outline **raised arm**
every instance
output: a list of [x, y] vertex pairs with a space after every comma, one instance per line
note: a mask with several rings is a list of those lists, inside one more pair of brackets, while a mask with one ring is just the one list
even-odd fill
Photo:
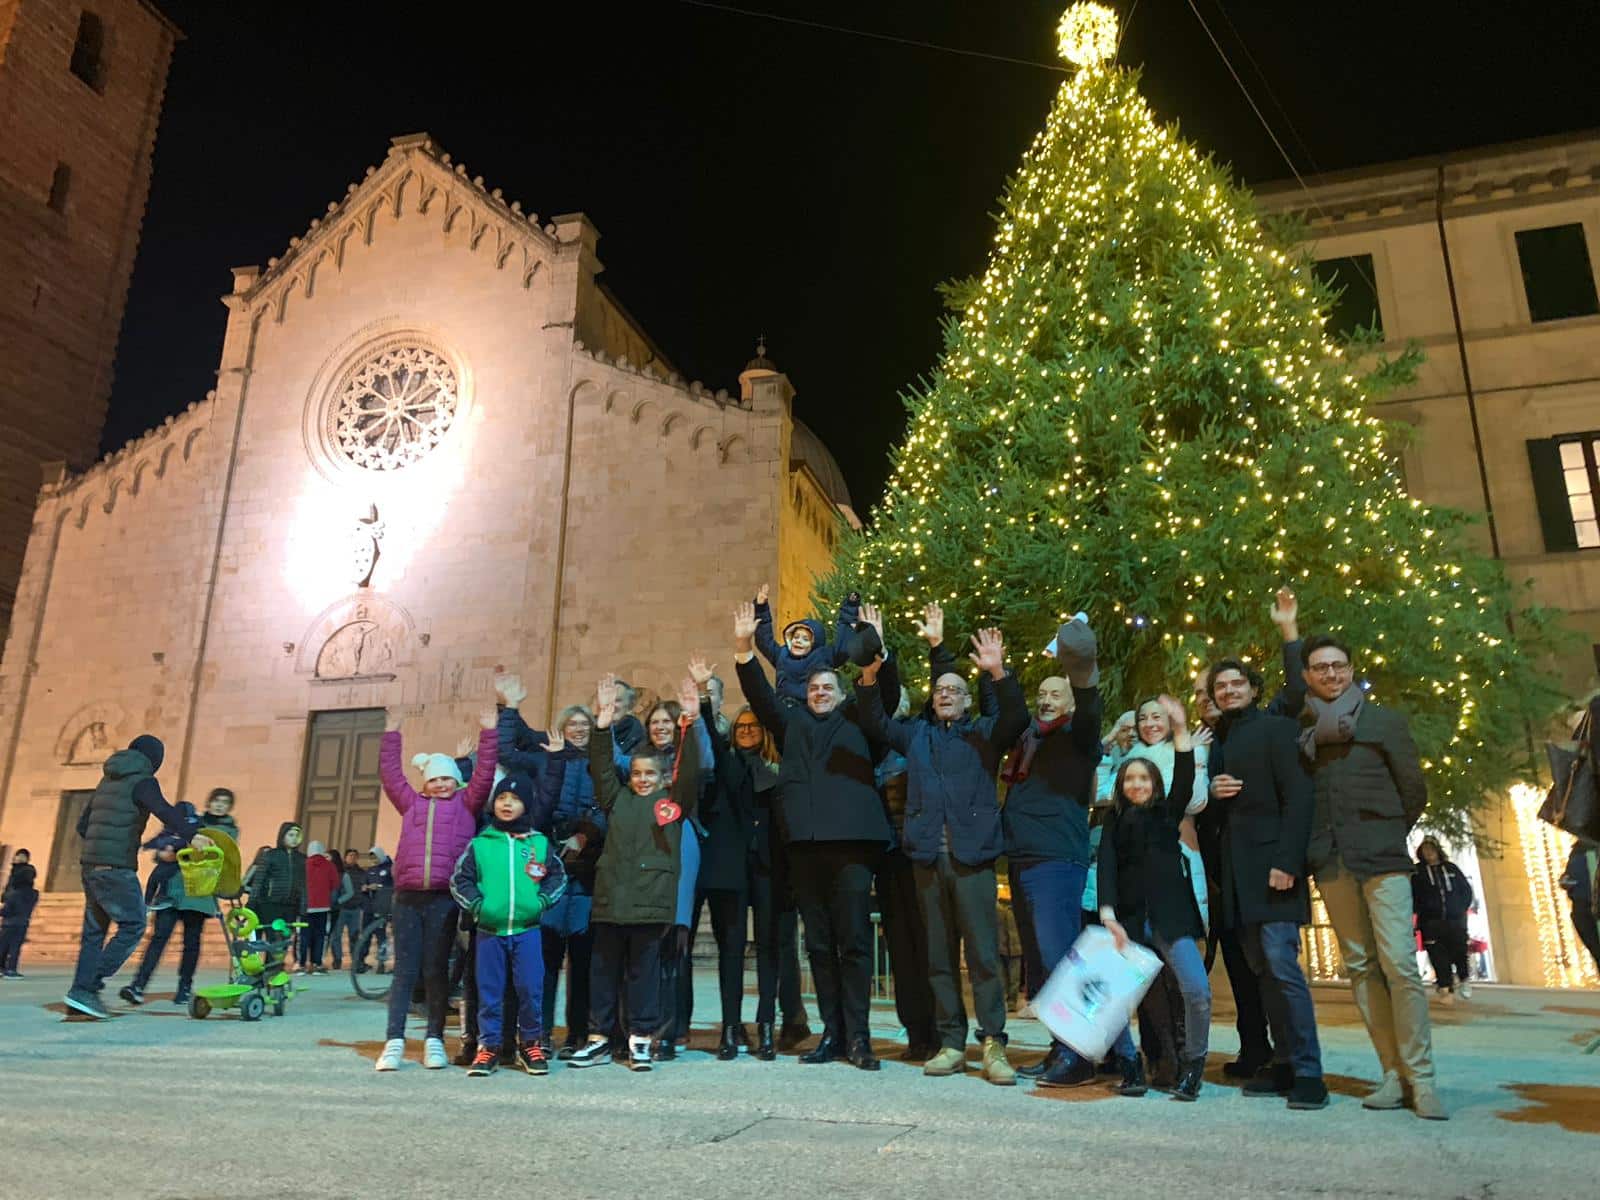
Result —
[[775, 636], [773, 615], [768, 600], [770, 587], [766, 584], [762, 584], [757, 593], [753, 608], [755, 622], [753, 633], [755, 646], [774, 668], [778, 665], [781, 648]]
[[891, 714], [898, 710], [902, 693], [902, 686], [895, 658], [888, 648], [881, 611], [874, 605], [863, 603], [860, 609], [860, 619], [874, 627], [883, 648], [875, 664], [864, 669], [862, 678], [866, 678], [869, 671], [876, 680], [886, 713]]
[[695, 811], [704, 771], [709, 765], [703, 757], [708, 743], [703, 734], [692, 727], [698, 723], [699, 708], [696, 703], [697, 689], [693, 679], [686, 678], [680, 685], [679, 700], [683, 710], [680, 731], [680, 747], [676, 773], [672, 786], [672, 800], [682, 809], [685, 819]]
[[836, 617], [833, 640], [830, 649], [830, 663], [836, 667], [846, 662], [845, 647], [847, 636], [852, 633], [858, 621], [861, 603], [859, 593], [852, 591], [841, 601]]
[[969, 658], [993, 684], [999, 704], [999, 713], [995, 718], [981, 718], [989, 723], [988, 736], [993, 751], [998, 755], [1007, 752], [1026, 729], [1030, 719], [1018, 679], [1005, 670], [1003, 638], [998, 628], [981, 630], [971, 638], [974, 649]]
[[613, 761], [613, 740], [610, 726], [615, 716], [618, 689], [615, 675], [608, 674], [601, 679], [597, 688], [597, 705], [595, 717], [595, 728], [588, 745], [589, 769], [597, 806], [602, 812], [609, 813], [622, 789], [622, 783], [617, 777]]
[[1291, 588], [1284, 586], [1276, 593], [1271, 616], [1279, 631], [1282, 643], [1281, 656], [1284, 675], [1284, 685], [1264, 710], [1270, 714], [1284, 716], [1298, 720], [1306, 704], [1306, 686], [1303, 676], [1303, 647], [1298, 628], [1298, 600]]
[[499, 764], [507, 770], [524, 771], [537, 780], [543, 770], [548, 757], [542, 747], [549, 741], [548, 734], [530, 728], [520, 713], [518, 706], [526, 697], [526, 689], [518, 676], [504, 676], [496, 680], [497, 698], [503, 707], [499, 710], [498, 739]]
[[387, 709], [385, 715], [385, 731], [380, 740], [379, 768], [380, 782], [386, 797], [395, 808], [403, 814], [418, 800], [419, 795], [406, 779], [402, 762], [403, 743], [399, 729], [402, 717], [395, 709]]
[[778, 703], [775, 693], [762, 668], [754, 660], [754, 640], [758, 627], [755, 605], [747, 603], [738, 606], [734, 613], [735, 665], [741, 689], [757, 718], [773, 737], [781, 752], [789, 713]]
[[893, 721], [888, 718], [882, 693], [876, 672], [870, 682], [865, 671], [855, 685], [856, 711], [862, 731], [870, 741], [887, 744], [903, 755], [909, 750], [912, 739], [912, 727], [909, 722]]
[[468, 809], [475, 815], [479, 813], [488, 799], [493, 783], [498, 757], [498, 717], [494, 707], [487, 707], [480, 714], [480, 728], [477, 761], [463, 794], [463, 800]]

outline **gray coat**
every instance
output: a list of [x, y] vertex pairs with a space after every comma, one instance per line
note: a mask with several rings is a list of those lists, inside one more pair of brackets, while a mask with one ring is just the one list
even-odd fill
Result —
[[1316, 802], [1306, 860], [1313, 875], [1340, 863], [1360, 880], [1387, 873], [1409, 873], [1413, 867], [1406, 836], [1424, 813], [1428, 793], [1419, 756], [1403, 715], [1368, 702], [1362, 706], [1351, 742], [1319, 745], [1311, 767]]

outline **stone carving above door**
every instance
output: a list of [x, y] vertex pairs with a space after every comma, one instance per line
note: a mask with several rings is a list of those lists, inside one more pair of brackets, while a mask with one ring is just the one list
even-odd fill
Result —
[[318, 617], [300, 641], [295, 671], [322, 681], [393, 677], [399, 670], [413, 664], [417, 640], [412, 619], [402, 607], [368, 590], [334, 603]]

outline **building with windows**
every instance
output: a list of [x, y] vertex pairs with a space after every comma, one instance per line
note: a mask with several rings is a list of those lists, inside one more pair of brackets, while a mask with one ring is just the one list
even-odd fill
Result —
[[144, 216], [156, 130], [177, 29], [145, 0], [94, 0], [91, 8], [69, 0], [0, 0], [0, 350], [0, 631], [9, 621], [44, 464], [54, 462], [82, 471], [97, 458], [124, 304]]
[[[1261, 188], [1256, 195], [1264, 213], [1294, 214], [1305, 223], [1306, 243], [1325, 279], [1344, 290], [1329, 322], [1337, 333], [1375, 324], [1391, 351], [1414, 341], [1428, 356], [1415, 385], [1379, 401], [1379, 416], [1413, 427], [1402, 468], [1408, 490], [1425, 501], [1482, 514], [1481, 545], [1502, 560], [1513, 583], [1529, 585], [1534, 601], [1563, 609], [1592, 650], [1557, 665], [1575, 699], [1595, 689], [1600, 660], [1600, 317], [1595, 268], [1600, 261], [1600, 133], [1550, 138], [1344, 172]], [[1499, 978], [1520, 983], [1600, 983], [1570, 928], [1564, 894], [1555, 886], [1571, 840], [1535, 820], [1542, 794], [1531, 780], [1493, 808], [1480, 833], [1502, 852], [1479, 859], [1485, 929]]]
[[769, 581], [780, 615], [803, 615], [813, 574], [826, 567], [851, 503], [832, 455], [791, 414], [792, 387], [762, 348], [740, 375], [737, 395], [685, 380], [599, 280], [598, 231], [581, 213], [541, 219], [473, 178], [424, 134], [394, 139], [386, 157], [264, 267], [235, 268], [215, 392], [85, 472], [58, 471], [40, 491], [0, 679], [0, 843], [30, 848], [49, 893], [78, 887], [74, 820], [108, 752], [147, 730], [166, 740], [165, 792], [197, 803], [216, 785], [234, 789], [247, 856], [292, 818], [330, 847], [393, 846], [399, 818], [379, 797], [375, 758], [386, 706], [404, 709], [406, 749], [452, 752], [492, 697], [496, 670], [520, 672], [531, 691], [523, 712], [537, 726], [567, 703], [590, 702], [599, 675], [615, 669], [650, 696], [673, 689], [697, 650], [728, 666], [732, 607]]

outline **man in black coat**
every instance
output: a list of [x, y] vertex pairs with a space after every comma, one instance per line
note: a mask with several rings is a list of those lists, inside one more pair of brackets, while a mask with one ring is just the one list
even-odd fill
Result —
[[[102, 778], [77, 822], [76, 830], [82, 840], [81, 864], [85, 905], [78, 958], [71, 986], [64, 999], [69, 1008], [99, 1020], [110, 1016], [99, 999], [105, 980], [116, 973], [137, 946], [145, 928], [146, 908], [137, 874], [138, 856], [146, 824], [152, 816], [185, 842], [190, 835], [182, 816], [165, 800], [155, 776], [164, 758], [164, 746], [158, 738], [144, 733], [105, 761]], [[114, 923], [117, 931], [108, 939], [105, 932]]]
[[[890, 828], [874, 784], [874, 749], [862, 729], [855, 702], [846, 702], [838, 674], [831, 670], [818, 670], [807, 680], [805, 708], [781, 705], [761, 666], [754, 659], [755, 609], [747, 602], [735, 610], [736, 667], [740, 685], [753, 711], [772, 735], [782, 755], [778, 786], [779, 817], [790, 867], [790, 878], [805, 929], [805, 940], [825, 1029], [817, 1047], [800, 1060], [820, 1064], [843, 1056], [860, 1069], [877, 1070], [868, 1024], [872, 967], [871, 888], [875, 864], [890, 841]], [[880, 655], [862, 673], [863, 680], [880, 682], [885, 704], [898, 705], [900, 686], [894, 666]], [[862, 619], [878, 628], [877, 610], [863, 605]]]
[[1291, 1109], [1322, 1109], [1327, 1103], [1312, 996], [1299, 962], [1300, 928], [1310, 920], [1305, 864], [1313, 810], [1312, 780], [1300, 761], [1296, 722], [1258, 709], [1261, 677], [1237, 659], [1223, 659], [1208, 673], [1208, 690], [1221, 713], [1210, 761], [1210, 807], [1217, 808], [1221, 887], [1221, 924], [1236, 931], [1245, 954], [1261, 982], [1264, 1003], [1273, 1034], [1276, 1061], [1244, 1086], [1246, 1096], [1287, 1095]]
[[[877, 686], [865, 677], [856, 686], [862, 726], [871, 740], [886, 743], [908, 760], [908, 793], [903, 850], [914, 866], [918, 906], [928, 933], [929, 969], [941, 1049], [924, 1067], [924, 1074], [949, 1077], [964, 1070], [968, 1025], [959, 979], [963, 948], [974, 995], [984, 1077], [994, 1084], [1015, 1084], [1016, 1074], [1004, 1054], [1005, 994], [999, 967], [995, 862], [1004, 849], [995, 779], [1002, 758], [1029, 722], [1018, 680], [1004, 669], [1004, 645], [998, 630], [986, 629], [974, 636], [972, 660], [993, 680], [998, 700], [998, 715], [972, 718], [970, 689], [961, 674], [947, 671], [936, 680], [929, 709], [909, 722], [890, 722]], [[942, 625], [942, 612], [930, 605], [926, 616]]]
[[1379, 1087], [1362, 1101], [1368, 1109], [1401, 1109], [1408, 1088], [1418, 1117], [1440, 1120], [1447, 1116], [1435, 1090], [1428, 999], [1416, 962], [1410, 856], [1406, 837], [1426, 809], [1427, 791], [1419, 756], [1403, 715], [1370, 702], [1355, 681], [1349, 648], [1327, 635], [1310, 638], [1304, 646], [1304, 676], [1309, 692], [1301, 720], [1300, 747], [1313, 775], [1315, 806], [1307, 860], [1339, 942], [1350, 984], [1384, 1074]]

